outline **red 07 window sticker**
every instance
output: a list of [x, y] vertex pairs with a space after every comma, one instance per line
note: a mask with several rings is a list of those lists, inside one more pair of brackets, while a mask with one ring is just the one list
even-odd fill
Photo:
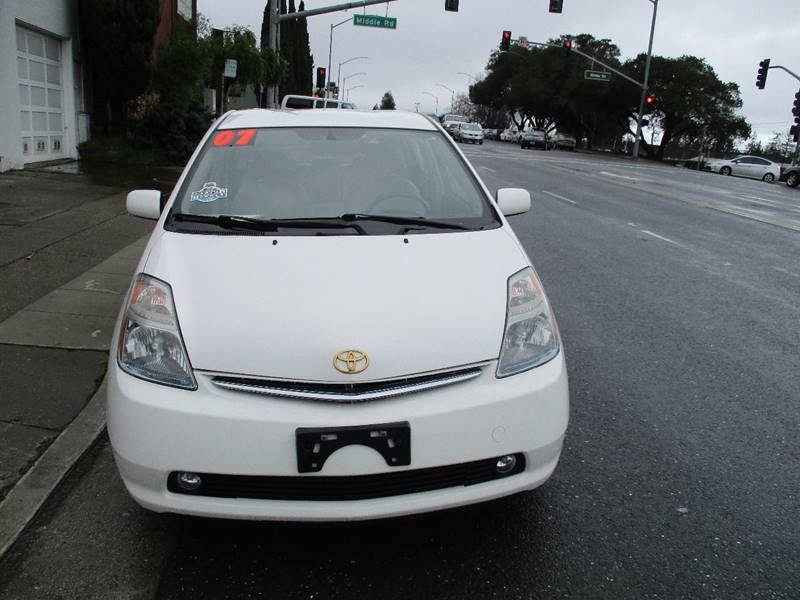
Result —
[[248, 146], [254, 143], [257, 129], [232, 129], [217, 131], [212, 138], [212, 146], [217, 147]]

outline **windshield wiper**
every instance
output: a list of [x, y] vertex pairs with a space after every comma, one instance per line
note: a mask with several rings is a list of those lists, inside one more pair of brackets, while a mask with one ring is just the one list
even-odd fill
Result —
[[401, 225], [418, 226], [441, 229], [460, 230], [471, 230], [471, 228], [458, 224], [441, 221], [430, 220], [423, 217], [405, 217], [386, 215], [359, 213], [348, 213], [341, 215], [340, 219], [345, 222], [360, 221], [375, 221]]
[[331, 220], [325, 219], [300, 218], [296, 219], [263, 219], [234, 215], [198, 215], [183, 213], [177, 213], [172, 216], [173, 220], [185, 222], [207, 223], [215, 225], [225, 229], [246, 229], [260, 231], [275, 231], [286, 228], [303, 229], [335, 229], [348, 228], [356, 230], [360, 234], [366, 234], [365, 230], [357, 224], [345, 222], [340, 219]]

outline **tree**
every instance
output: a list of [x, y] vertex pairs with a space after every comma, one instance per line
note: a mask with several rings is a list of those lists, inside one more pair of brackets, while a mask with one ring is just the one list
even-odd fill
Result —
[[[663, 159], [665, 149], [673, 139], [697, 137], [705, 125], [712, 152], [723, 153], [734, 145], [736, 141], [750, 137], [751, 128], [744, 118], [735, 112], [743, 105], [737, 83], [721, 81], [711, 66], [703, 59], [692, 56], [683, 56], [676, 58], [653, 56], [651, 66], [651, 90], [655, 98], [653, 110], [648, 116], [652, 124], [660, 128], [662, 133], [659, 145], [653, 147], [641, 136], [642, 147], [647, 154], [659, 160]], [[624, 71], [636, 79], [642, 78], [646, 56], [641, 54], [624, 65]], [[633, 124], [638, 108], [638, 99], [627, 98], [626, 130], [634, 134]]]
[[94, 100], [94, 127], [109, 135], [122, 134], [126, 131], [128, 114], [127, 103], [144, 92], [147, 87], [153, 53], [153, 44], [160, 17], [158, 0], [79, 0], [79, 17], [81, 24], [83, 48], [89, 60]]
[[[279, 81], [280, 87], [280, 97], [289, 94], [311, 95], [313, 91], [313, 58], [310, 48], [307, 19], [300, 19], [284, 21], [280, 28], [280, 55], [282, 72]], [[269, 47], [268, 29], [269, 15], [265, 5], [262, 24], [260, 44], [262, 52], [266, 52]], [[296, 13], [295, 0], [289, 0], [288, 7], [285, 0], [281, 0], [280, 10], [281, 14]], [[305, 10], [305, 3], [301, 0], [298, 7], [301, 12]]]
[[395, 110], [396, 106], [395, 101], [391, 92], [392, 91], [387, 91], [383, 96], [380, 103], [380, 110]]

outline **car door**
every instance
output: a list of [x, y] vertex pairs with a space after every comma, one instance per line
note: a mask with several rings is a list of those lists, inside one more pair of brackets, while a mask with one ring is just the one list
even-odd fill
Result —
[[752, 177], [752, 165], [749, 157], [741, 157], [743, 158], [738, 158], [731, 161], [732, 174], [737, 176], [744, 177]]
[[751, 159], [752, 177], [759, 179], [763, 178], [765, 174], [771, 171], [771, 165], [770, 161], [764, 159], [753, 157]]

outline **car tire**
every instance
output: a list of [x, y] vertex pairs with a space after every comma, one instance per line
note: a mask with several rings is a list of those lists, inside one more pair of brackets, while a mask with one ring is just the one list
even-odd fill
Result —
[[725, 166], [720, 169], [719, 173], [722, 175], [728, 176], [732, 174], [732, 170], [729, 166]]
[[800, 174], [796, 173], [792, 173], [787, 176], [786, 183], [788, 187], [797, 187], [800, 182]]
[[480, 142], [479, 140], [479, 145], [483, 145], [483, 140], [481, 140]]
[[773, 183], [775, 180], [775, 176], [771, 173], [767, 173], [762, 177], [762, 181], [766, 182], [767, 183]]

